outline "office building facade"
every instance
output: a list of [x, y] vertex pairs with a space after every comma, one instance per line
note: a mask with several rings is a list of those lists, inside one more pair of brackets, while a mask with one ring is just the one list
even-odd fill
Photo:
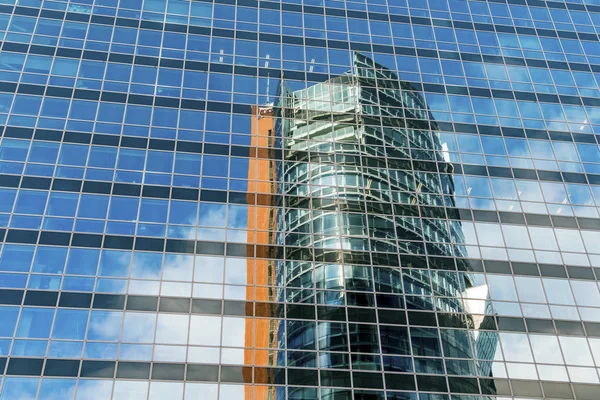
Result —
[[553, 1], [388, 0], [384, 1], [288, 0], [284, 1], [226, 0], [0, 0], [0, 400], [47, 399], [263, 399], [492, 400], [553, 399], [596, 400], [600, 386], [600, 147], [600, 36], [600, 7], [593, 0]]

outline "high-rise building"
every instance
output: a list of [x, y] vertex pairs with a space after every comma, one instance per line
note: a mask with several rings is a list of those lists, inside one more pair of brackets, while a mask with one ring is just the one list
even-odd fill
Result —
[[600, 387], [600, 135], [600, 4], [595, 0], [542, 1], [538, 0], [282, 0], [0, 0], [0, 400], [314, 399], [439, 400], [597, 400]]
[[[389, 391], [414, 389], [414, 382], [405, 382], [402, 375], [381, 375], [380, 370], [406, 373], [413, 371], [412, 363], [402, 356], [414, 355], [415, 367], [427, 372], [443, 371], [442, 363], [426, 356], [448, 357], [493, 360], [497, 343], [494, 332], [478, 335], [483, 323], [474, 324], [474, 317], [484, 321], [486, 310], [473, 315], [468, 305], [472, 302], [487, 302], [487, 285], [473, 287], [470, 264], [459, 259], [461, 274], [438, 272], [429, 278], [426, 253], [430, 255], [432, 263], [454, 263], [452, 256], [465, 257], [464, 240], [459, 220], [420, 219], [417, 204], [446, 206], [455, 212], [452, 166], [445, 159], [436, 124], [420, 94], [409, 83], [400, 81], [396, 73], [359, 53], [355, 53], [349, 73], [292, 93], [282, 91], [279, 112], [284, 157], [282, 198], [289, 200], [283, 208], [284, 222], [282, 233], [287, 250], [277, 275], [283, 277], [285, 294], [281, 301], [324, 307], [316, 321], [295, 321], [285, 337], [288, 354], [293, 350], [295, 367], [318, 365], [322, 368], [351, 369], [353, 379], [384, 384]], [[469, 370], [462, 362], [448, 358], [445, 365], [449, 374], [478, 374], [474, 363]], [[455, 384], [460, 393], [480, 393], [476, 382], [456, 380]], [[350, 393], [344, 388], [331, 388], [322, 398], [348, 397]], [[305, 398], [306, 388], [287, 388], [291, 398]], [[438, 321], [422, 322], [430, 310], [439, 310]], [[411, 318], [422, 323], [408, 324], [403, 309], [410, 309]], [[495, 394], [489, 382], [484, 382], [486, 394]], [[484, 294], [475, 296], [469, 294], [482, 289]], [[351, 374], [347, 374], [348, 387], [352, 387]], [[319, 353], [307, 352], [315, 349], [316, 341]], [[452, 234], [458, 239], [453, 246]]]

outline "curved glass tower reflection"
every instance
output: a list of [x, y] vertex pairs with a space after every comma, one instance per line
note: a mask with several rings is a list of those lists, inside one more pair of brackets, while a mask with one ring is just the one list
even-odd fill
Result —
[[[281, 326], [279, 334], [288, 351], [279, 360], [289, 366], [312, 367], [335, 370], [443, 373], [444, 363], [431, 357], [449, 357], [445, 364], [447, 373], [477, 375], [474, 363], [460, 361], [475, 357], [477, 338], [463, 330], [441, 330], [441, 338], [437, 329], [388, 325], [364, 306], [380, 308], [441, 311], [440, 318], [456, 317], [455, 327], [473, 328], [476, 323], [467, 313], [472, 306], [463, 302], [461, 293], [473, 287], [467, 264], [460, 265], [461, 274], [438, 272], [429, 275], [424, 255], [440, 257], [440, 262], [448, 261], [450, 256], [464, 257], [464, 249], [455, 243], [463, 243], [460, 221], [418, 217], [431, 205], [454, 207], [452, 169], [436, 131], [437, 127], [421, 95], [389, 69], [356, 52], [352, 69], [348, 74], [293, 92], [282, 85], [278, 126], [284, 145], [283, 184], [280, 190], [289, 200], [282, 214], [280, 244], [286, 245], [286, 258], [291, 261], [279, 262], [277, 274], [283, 288], [279, 299], [293, 303], [317, 304], [317, 322], [296, 320], [287, 323], [285, 337]], [[292, 398], [307, 398], [306, 389], [289, 387], [288, 392]], [[322, 398], [345, 398], [346, 390], [332, 390]], [[480, 336], [488, 345], [478, 347], [496, 350], [495, 337]], [[352, 373], [352, 379], [378, 379], [373, 375]], [[436, 321], [421, 321], [418, 325], [440, 326]], [[336, 315], [337, 306], [348, 306], [347, 315], [343, 312]]]

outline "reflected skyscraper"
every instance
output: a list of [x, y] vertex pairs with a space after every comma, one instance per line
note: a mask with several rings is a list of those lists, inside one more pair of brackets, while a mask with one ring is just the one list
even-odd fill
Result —
[[[278, 364], [290, 367], [321, 367], [321, 381], [350, 383], [354, 378], [400, 390], [413, 390], [415, 385], [400, 375], [386, 374], [384, 383], [381, 371], [393, 373], [443, 373], [477, 375], [477, 365], [462, 360], [484, 357], [492, 361], [497, 343], [496, 334], [478, 331], [493, 328], [482, 323], [488, 310], [478, 310], [482, 315], [471, 316], [473, 301], [489, 305], [486, 287], [474, 288], [469, 274], [470, 266], [466, 261], [458, 265], [459, 272], [428, 271], [425, 255], [433, 262], [452, 264], [452, 256], [465, 257], [460, 221], [440, 219], [418, 219], [431, 206], [444, 206], [454, 210], [452, 167], [436, 132], [438, 128], [424, 100], [410, 84], [401, 81], [394, 72], [359, 53], [355, 53], [351, 70], [346, 74], [301, 90], [290, 91], [283, 80], [276, 108], [278, 113], [277, 132], [283, 144], [283, 164], [282, 183], [279, 188], [283, 219], [277, 243], [285, 246], [285, 261], [278, 261], [275, 272], [281, 287], [278, 301], [291, 303], [285, 317], [302, 318], [295, 305], [316, 305], [316, 321], [281, 321], [278, 330], [282, 350]], [[297, 369], [297, 384], [314, 384], [319, 379], [308, 370]], [[314, 396], [314, 390], [292, 387], [287, 389], [290, 397], [299, 399]], [[321, 392], [322, 398], [346, 398], [351, 393], [344, 389]], [[477, 382], [461, 381], [467, 394], [478, 392]], [[477, 300], [463, 300], [463, 294], [478, 292], [484, 290], [484, 297]], [[418, 311], [439, 311], [438, 318], [452, 321], [426, 320], [430, 315]], [[409, 322], [429, 327], [406, 327], [405, 309], [409, 310]], [[437, 330], [441, 326], [450, 326], [464, 330]], [[304, 308], [307, 319], [315, 309]], [[485, 388], [488, 394], [495, 394], [491, 385]], [[442, 349], [448, 360], [424, 357], [442, 357]], [[352, 374], [340, 372], [351, 368]], [[491, 376], [488, 369], [483, 376]]]

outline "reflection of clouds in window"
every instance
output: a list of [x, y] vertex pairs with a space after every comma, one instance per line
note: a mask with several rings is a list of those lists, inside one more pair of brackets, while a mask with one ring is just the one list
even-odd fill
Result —
[[488, 275], [487, 278], [489, 285], [491, 298], [495, 300], [514, 301], [518, 301], [517, 296], [512, 276]]
[[[218, 384], [192, 383], [186, 383], [185, 388], [185, 396], [184, 400], [196, 400], [200, 399], [205, 400], [217, 400], [218, 396]], [[235, 400], [235, 397], [231, 398]]]
[[219, 299], [223, 299], [223, 286], [220, 284], [204, 284], [201, 283], [193, 285], [193, 297], [204, 298]]
[[114, 343], [98, 342], [89, 342], [85, 344], [84, 358], [89, 359], [112, 360], [116, 360], [118, 352], [118, 344]]
[[223, 283], [224, 273], [225, 259], [222, 257], [200, 256], [195, 256], [195, 264], [194, 281], [199, 282], [219, 283]]
[[112, 400], [146, 400], [148, 395], [148, 389], [149, 383], [146, 381], [126, 381], [120, 380], [115, 382]]
[[149, 395], [148, 400], [153, 400], [176, 399], [181, 399], [183, 395], [184, 387], [184, 383], [166, 382], [154, 382], [156, 381], [150, 383], [150, 391]]
[[235, 205], [229, 205], [228, 208], [227, 223], [227, 227], [232, 228], [242, 229], [246, 226], [248, 217], [248, 211], [247, 206]]
[[226, 265], [225, 279], [225, 283], [229, 284], [238, 285], [245, 285], [247, 282], [247, 260], [244, 258], [227, 258]]
[[165, 256], [162, 277], [165, 280], [190, 281], [192, 277], [193, 269], [193, 256], [177, 254], [166, 254]]
[[572, 382], [581, 383], [600, 383], [597, 372], [595, 368], [575, 367], [568, 366], [567, 368]]
[[150, 281], [134, 280], [130, 280], [127, 290], [128, 294], [149, 295], [158, 295], [160, 290], [160, 282]]
[[558, 250], [557, 243], [551, 228], [535, 227], [528, 227], [530, 235], [534, 249], [545, 250]]
[[542, 189], [546, 202], [553, 203], [558, 203], [567, 204], [569, 201], [569, 199], [565, 189], [564, 184], [560, 183], [541, 182]]
[[508, 378], [527, 380], [537, 380], [538, 377], [535, 366], [532, 364], [510, 363], [507, 363], [506, 365], [508, 373]]
[[198, 345], [219, 346], [221, 337], [221, 324], [222, 318], [213, 316], [198, 316], [192, 315], [190, 323], [190, 328], [189, 345]]
[[488, 178], [477, 177], [471, 176], [465, 176], [466, 185], [466, 189], [467, 195], [477, 197], [486, 197], [491, 198], [492, 196]]
[[220, 347], [205, 347], [187, 346], [188, 362], [193, 363], [214, 364], [218, 364], [220, 361]]
[[[516, 82], [531, 82], [530, 75], [529, 77], [528, 69], [525, 67], [511, 66], [507, 66], [508, 71], [511, 81]], [[520, 36], [522, 37], [520, 38], [524, 37], [526, 36]], [[523, 43], [523, 40], [520, 41]], [[529, 43], [531, 42], [527, 42], [525, 43]]]
[[[505, 363], [499, 362], [497, 361], [492, 363], [492, 376], [498, 378], [506, 378], [507, 376], [506, 368], [505, 367]], [[500, 343], [498, 343], [495, 352], [495, 358], [498, 359], [502, 359], [502, 357], [500, 349]]]
[[463, 221], [462, 226], [462, 237], [455, 237], [453, 241], [469, 245], [483, 246], [479, 249], [472, 247], [468, 247], [469, 255], [475, 257], [481, 250], [483, 258], [498, 260], [507, 260], [507, 252], [511, 260], [516, 261], [535, 262], [533, 252], [519, 249], [536, 249], [537, 262], [559, 263], [566, 263], [570, 265], [589, 265], [589, 261], [585, 253], [584, 240], [586, 246], [595, 246], [599, 234], [587, 231], [580, 232], [576, 230], [544, 227], [472, 222]]
[[498, 224], [479, 223], [475, 223], [477, 231], [477, 236], [479, 240], [480, 245], [487, 246], [504, 246], [504, 242], [503, 240], [502, 233]]
[[584, 109], [582, 106], [568, 105], [562, 105], [568, 122], [584, 124], [587, 123], [587, 117]]
[[597, 282], [591, 282], [571, 280], [570, 282], [577, 305], [582, 306], [598, 307], [600, 304], [600, 294]]
[[76, 400], [93, 400], [105, 398], [109, 399], [112, 391], [113, 383], [112, 381], [94, 380], [89, 380], [83, 379], [79, 381], [77, 391], [77, 395]]
[[516, 287], [518, 291], [519, 299], [524, 302], [529, 302], [546, 303], [546, 299], [543, 287], [540, 278], [526, 277], [521, 277], [517, 276], [515, 279]]
[[521, 250], [508, 248], [508, 251], [507, 249], [510, 261], [517, 262], [535, 262], [535, 257], [533, 252], [529, 250]]
[[94, 340], [117, 341], [119, 338], [123, 314], [122, 312], [110, 311], [102, 311], [94, 310], [92, 313], [88, 330], [88, 340]]
[[491, 182], [495, 198], [505, 199], [512, 200], [517, 200], [518, 198], [516, 190], [514, 181], [509, 179], [491, 178]]
[[136, 278], [155, 279], [160, 278], [162, 259], [162, 253], [139, 252], [135, 252], [133, 258], [131, 273], [131, 278]]
[[[227, 220], [226, 217], [226, 205], [222, 204], [206, 203], [201, 203], [200, 208], [199, 221], [199, 225], [205, 227], [210, 227], [225, 228]], [[219, 241], [225, 241], [225, 229], [198, 228], [198, 240]]]
[[561, 251], [574, 252], [583, 252], [585, 251], [583, 243], [579, 231], [570, 229], [555, 229], [555, 233], [558, 241], [559, 247]]
[[[133, 258], [131, 270], [131, 277], [138, 280], [131, 280], [129, 284], [129, 293], [147, 294], [154, 294], [158, 295], [160, 282], [151, 280], [167, 280], [191, 282], [192, 278], [194, 261], [193, 256], [180, 254], [166, 254], [163, 262], [161, 253], [135, 252]], [[128, 268], [129, 257], [129, 252], [113, 252], [107, 254], [107, 258], [104, 258], [106, 264], [102, 269], [101, 275], [111, 275], [126, 276], [125, 270]], [[172, 283], [169, 287], [169, 291], [170, 295], [180, 295], [189, 296], [191, 287], [182, 283]], [[163, 282], [163, 286], [167, 284]]]
[[567, 364], [572, 365], [578, 365], [593, 366], [594, 364], [586, 338], [578, 337], [573, 337], [559, 336], [560, 344], [563, 350], [563, 355]]
[[[180, 201], [176, 201], [172, 200], [170, 206], [170, 210], [168, 222], [169, 222], [169, 237], [187, 239], [192, 240], [196, 239], [196, 231], [191, 227], [196, 225], [198, 221], [198, 204], [194, 202]], [[189, 225], [187, 226], [177, 226], [179, 225]]]
[[535, 361], [539, 363], [558, 364], [563, 364], [563, 360], [557, 336], [541, 335], [530, 335], [530, 339]]
[[568, 281], [566, 280], [546, 278], [542, 278], [548, 300], [548, 302], [552, 304], [573, 305], [575, 304]]
[[537, 159], [555, 159], [551, 144], [549, 141], [533, 140], [528, 141], [533, 157]]
[[223, 331], [222, 346], [241, 347], [245, 347], [245, 336], [246, 320], [243, 318], [239, 318], [223, 317]]
[[228, 230], [227, 233], [227, 242], [238, 243], [246, 243], [248, 240], [247, 235], [248, 237], [248, 235], [247, 231], [243, 230]]
[[527, 229], [525, 226], [507, 225], [501, 225], [504, 235], [504, 239], [508, 247], [517, 248], [522, 248], [527, 249], [531, 248], [531, 243], [529, 239]]
[[517, 191], [520, 199], [524, 201], [543, 201], [542, 193], [538, 182], [521, 180], [517, 180], [515, 183], [517, 187]]
[[582, 205], [594, 205], [589, 186], [585, 185], [571, 184], [566, 184], [569, 199], [571, 204]]
[[245, 386], [243, 385], [226, 385], [222, 384], [220, 387], [220, 399], [241, 399], [245, 398], [244, 390]]
[[566, 370], [565, 366], [549, 365], [537, 365], [537, 369], [541, 380], [547, 380], [563, 382], [569, 382], [569, 377]]
[[132, 252], [128, 251], [107, 250], [103, 250], [100, 262], [99, 276], [123, 277], [127, 277], [129, 273], [130, 261]]
[[475, 135], [469, 135], [457, 134], [456, 137], [458, 143], [459, 149], [462, 152], [481, 153], [482, 151], [479, 137]]
[[196, 238], [196, 228], [189, 226], [185, 226], [169, 225], [168, 232], [168, 238], [195, 240]]
[[506, 150], [504, 146], [504, 142], [501, 138], [488, 136], [488, 137], [482, 135], [481, 139], [484, 151], [485, 154], [492, 155], [506, 155]]
[[150, 361], [152, 358], [153, 346], [150, 344], [143, 345], [141, 344], [121, 344], [119, 347], [119, 360], [142, 361]]
[[600, 246], [597, 245], [600, 243], [600, 232], [585, 230], [581, 230], [581, 234], [587, 250], [587, 252], [600, 254]]
[[517, 108], [516, 102], [513, 100], [508, 100], [494, 99], [494, 101], [498, 115], [498, 116], [503, 117], [519, 117], [519, 114]]
[[191, 296], [192, 289], [192, 285], [187, 283], [171, 282], [161, 282], [160, 294], [163, 296], [187, 297]]
[[123, 331], [121, 339], [124, 342], [152, 342], [154, 338], [154, 332], [156, 324], [156, 318], [154, 314], [140, 313], [126, 312], [123, 324]]
[[169, 345], [155, 345], [153, 353], [153, 360], [156, 362], [186, 362], [187, 346], [183, 345], [179, 346]]
[[158, 343], [181, 344], [186, 344], [189, 324], [189, 315], [179, 315], [163, 314], [159, 313], [157, 322], [156, 335], [155, 341]]
[[50, 379], [46, 378], [42, 380], [40, 392], [39, 400], [70, 400], [74, 398], [77, 381], [76, 379]]
[[223, 293], [223, 297], [224, 299], [233, 300], [245, 300], [247, 295], [246, 292], [246, 287], [244, 286], [225, 285]]
[[98, 278], [97, 281], [95, 290], [98, 292], [113, 293], [126, 293], [128, 282], [126, 279], [102, 278]]
[[527, 334], [506, 333], [502, 332], [499, 334], [503, 352], [504, 352], [504, 357], [506, 361], [528, 362], [532, 362], [533, 358], [530, 347]]
[[588, 338], [589, 346], [590, 344], [592, 354], [595, 360], [596, 366], [600, 366], [600, 339], [596, 338]]
[[2, 394], [0, 397], [1, 400], [17, 399], [22, 400], [35, 400], [38, 386], [40, 379], [38, 378], [26, 378], [6, 377], [2, 389]]
[[[198, 240], [217, 241], [225, 241], [225, 235], [227, 232], [227, 242], [246, 243], [248, 234], [246, 230], [247, 224], [247, 207], [230, 205], [210, 203], [201, 203], [200, 207], [199, 222], [200, 228], [198, 228]], [[226, 227], [235, 229], [224, 230]]]
[[529, 147], [528, 149], [527, 141], [523, 139], [504, 138], [507, 148], [509, 156], [514, 157], [530, 157]]
[[[478, 243], [474, 225], [472, 222], [462, 222], [462, 232], [464, 236], [464, 244], [468, 244], [475, 245]], [[460, 237], [457, 237], [457, 235], [453, 234], [453, 240], [458, 243], [463, 243]]]

